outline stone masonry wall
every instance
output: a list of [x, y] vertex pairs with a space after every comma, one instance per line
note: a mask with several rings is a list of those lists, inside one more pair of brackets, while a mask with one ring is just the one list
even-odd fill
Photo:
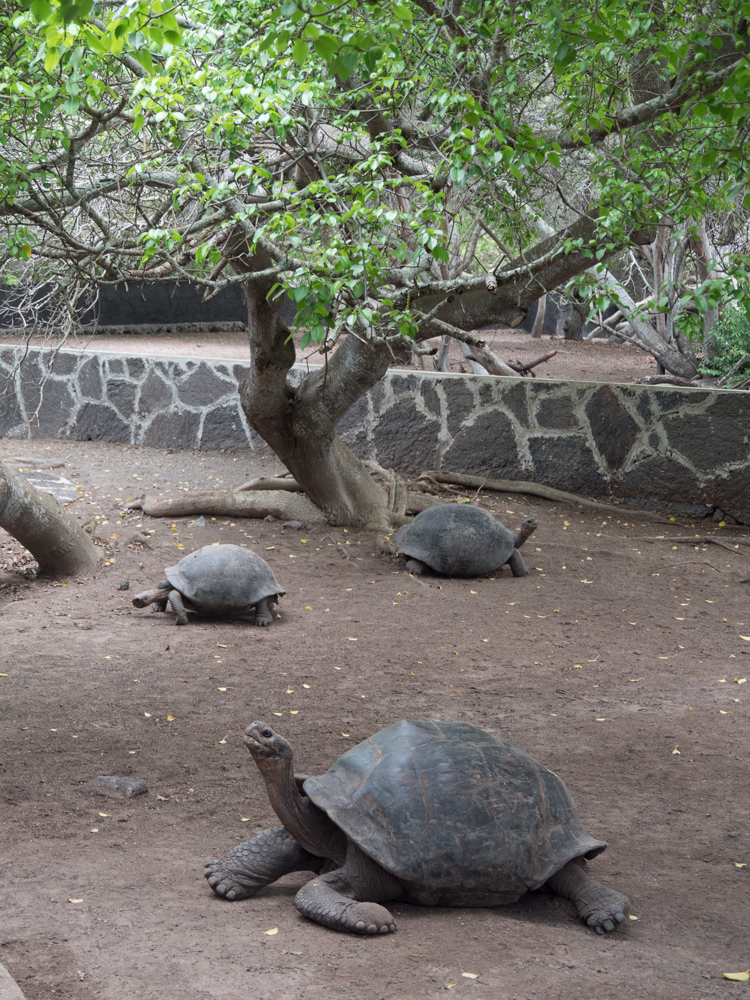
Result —
[[[356, 403], [339, 425], [341, 435], [357, 454], [408, 475], [435, 468], [499, 478], [531, 480], [596, 498], [616, 498], [631, 505], [702, 517], [717, 508], [744, 523], [750, 523], [750, 392], [725, 391], [393, 371]], [[248, 426], [238, 402], [237, 383], [247, 376], [247, 365], [230, 361], [78, 352], [0, 347], [0, 437], [61, 437], [185, 449], [266, 449], [264, 442]], [[297, 365], [291, 378], [303, 380], [308, 369]]]

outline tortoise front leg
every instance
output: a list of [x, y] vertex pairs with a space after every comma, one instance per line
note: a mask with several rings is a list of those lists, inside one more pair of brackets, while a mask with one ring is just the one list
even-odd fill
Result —
[[513, 577], [523, 577], [529, 574], [527, 569], [526, 569], [524, 561], [520, 553], [515, 547], [508, 561]]
[[429, 567], [423, 562], [414, 558], [408, 558], [405, 564], [406, 569], [411, 575], [418, 576], [430, 573], [429, 572]]
[[301, 888], [295, 898], [295, 906], [305, 916], [324, 926], [337, 930], [367, 935], [391, 933], [396, 930], [395, 920], [390, 912], [376, 901], [388, 901], [403, 896], [403, 888], [396, 878], [387, 872], [350, 843], [348, 847], [346, 861], [341, 868], [316, 878]]
[[173, 589], [168, 593], [168, 601], [176, 615], [176, 625], [184, 625], [188, 624], [188, 617], [184, 605], [181, 594], [177, 591]]
[[599, 934], [615, 930], [617, 926], [624, 921], [629, 909], [629, 901], [625, 896], [597, 882], [588, 874], [585, 859], [577, 858], [567, 864], [547, 881], [547, 885], [553, 892], [572, 901], [582, 919]]
[[231, 902], [252, 896], [265, 886], [293, 871], [307, 871], [318, 872], [326, 863], [326, 859], [315, 857], [301, 847], [282, 825], [265, 830], [254, 838], [237, 846], [222, 860], [214, 860], [206, 865], [204, 874], [213, 892]]

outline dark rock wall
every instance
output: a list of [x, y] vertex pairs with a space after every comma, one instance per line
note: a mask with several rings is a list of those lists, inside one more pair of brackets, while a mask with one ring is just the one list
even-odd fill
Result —
[[[702, 517], [715, 508], [750, 524], [750, 392], [741, 392], [390, 371], [342, 420], [338, 431], [358, 455], [410, 475], [433, 467], [496, 478], [531, 480], [597, 498], [616, 498], [632, 505]], [[13, 438], [62, 437], [186, 449], [266, 449], [266, 445], [247, 423], [238, 402], [237, 385], [248, 373], [247, 365], [228, 361], [153, 356], [145, 357], [0, 347], [0, 435]], [[309, 369], [298, 365], [290, 374], [295, 383], [304, 379]]]

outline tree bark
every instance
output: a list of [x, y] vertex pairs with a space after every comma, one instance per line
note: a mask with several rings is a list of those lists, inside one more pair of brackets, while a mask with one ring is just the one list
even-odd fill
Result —
[[532, 339], [539, 339], [542, 337], [546, 313], [547, 297], [546, 292], [538, 301], [537, 311], [532, 328], [531, 335]]
[[574, 292], [570, 297], [567, 309], [567, 315], [563, 323], [564, 340], [575, 341], [583, 341], [584, 324], [587, 311], [585, 304]]
[[51, 496], [35, 488], [7, 465], [0, 462], [0, 525], [30, 551], [38, 563], [40, 573], [50, 575], [74, 575], [85, 571], [99, 561], [101, 557], [92, 540], [71, 513]]

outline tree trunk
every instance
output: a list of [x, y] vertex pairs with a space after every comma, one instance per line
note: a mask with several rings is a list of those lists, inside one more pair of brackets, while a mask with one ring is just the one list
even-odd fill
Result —
[[543, 332], [546, 312], [547, 298], [547, 294], [544, 294], [538, 301], [537, 311], [532, 328], [531, 335], [532, 339], [541, 339]]
[[265, 440], [331, 524], [389, 530], [394, 524], [386, 493], [375, 481], [367, 468], [336, 435], [335, 428], [350, 406], [385, 374], [391, 357], [387, 345], [381, 341], [364, 341], [348, 336], [322, 369], [295, 387], [287, 383], [287, 374], [295, 360], [295, 350], [288, 331], [281, 322], [278, 311], [265, 299], [266, 289], [248, 286], [248, 333], [252, 355], [250, 377], [240, 385], [240, 400], [249, 423]]
[[580, 299], [576, 293], [572, 293], [569, 300], [567, 315], [563, 323], [564, 340], [575, 341], [582, 341], [585, 319], [587, 312], [586, 304]]
[[30, 551], [39, 564], [40, 573], [52, 575], [73, 575], [83, 572], [99, 561], [101, 557], [91, 539], [72, 514], [51, 496], [38, 490], [7, 465], [0, 462], [0, 525]]

